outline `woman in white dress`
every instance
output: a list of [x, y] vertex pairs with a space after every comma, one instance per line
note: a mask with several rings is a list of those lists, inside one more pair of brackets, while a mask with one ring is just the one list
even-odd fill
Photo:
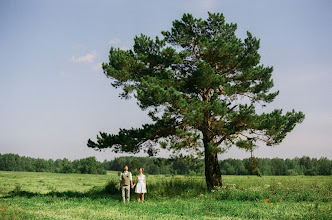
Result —
[[135, 192], [136, 194], [137, 192], [137, 198], [138, 202], [141, 201], [143, 202], [144, 200], [144, 193], [146, 193], [147, 192], [146, 187], [146, 178], [144, 174], [143, 175], [144, 169], [145, 168], [141, 168], [143, 167], [139, 168], [139, 173], [136, 177], [136, 178], [135, 182], [133, 186], [135, 187], [136, 185]]

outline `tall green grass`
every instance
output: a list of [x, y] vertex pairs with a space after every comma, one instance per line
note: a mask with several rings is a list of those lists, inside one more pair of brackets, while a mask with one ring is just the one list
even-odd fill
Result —
[[[329, 177], [273, 177], [269, 177], [257, 178], [252, 176], [243, 178], [239, 177], [231, 177], [225, 180], [223, 187], [210, 191], [207, 190], [204, 179], [199, 177], [167, 177], [159, 176], [148, 182], [148, 198], [155, 199], [167, 199], [176, 197], [181, 198], [191, 198], [200, 197], [211, 198], [217, 200], [259, 201], [268, 199], [269, 202], [293, 201], [294, 202], [332, 202], [332, 179]], [[119, 194], [118, 190], [115, 186], [118, 181], [114, 179], [109, 181], [105, 188], [107, 193], [114, 195]], [[298, 185], [300, 181], [302, 185]], [[247, 181], [242, 180], [247, 179]]]

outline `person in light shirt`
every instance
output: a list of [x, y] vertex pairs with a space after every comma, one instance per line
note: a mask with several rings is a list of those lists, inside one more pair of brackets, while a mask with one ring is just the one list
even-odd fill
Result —
[[121, 186], [122, 196], [123, 202], [127, 201], [128, 203], [130, 199], [130, 189], [132, 185], [133, 187], [132, 176], [131, 172], [128, 172], [128, 167], [126, 164], [124, 167], [124, 173], [123, 171], [120, 175], [120, 179], [119, 184]]

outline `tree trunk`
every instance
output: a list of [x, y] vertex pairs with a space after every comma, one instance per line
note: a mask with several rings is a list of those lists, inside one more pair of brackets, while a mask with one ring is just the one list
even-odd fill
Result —
[[203, 140], [205, 151], [205, 174], [207, 187], [210, 191], [211, 190], [215, 189], [215, 187], [221, 187], [222, 185], [222, 181], [220, 169], [217, 156], [217, 153], [214, 153], [213, 150], [206, 139], [207, 138], [203, 138]]

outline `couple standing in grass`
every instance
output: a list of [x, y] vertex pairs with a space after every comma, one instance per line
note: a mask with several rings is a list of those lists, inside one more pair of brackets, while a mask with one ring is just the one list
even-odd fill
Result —
[[127, 200], [128, 203], [130, 199], [130, 188], [134, 189], [135, 185], [136, 186], [135, 191], [136, 194], [137, 192], [137, 198], [138, 202], [142, 201], [143, 203], [144, 199], [144, 193], [146, 193], [146, 178], [144, 174], [143, 175], [144, 169], [143, 167], [139, 168], [139, 173], [136, 177], [135, 183], [133, 184], [131, 171], [130, 173], [128, 170], [128, 166], [126, 165], [124, 166], [124, 170], [120, 175], [120, 179], [119, 184], [121, 187], [123, 203]]

